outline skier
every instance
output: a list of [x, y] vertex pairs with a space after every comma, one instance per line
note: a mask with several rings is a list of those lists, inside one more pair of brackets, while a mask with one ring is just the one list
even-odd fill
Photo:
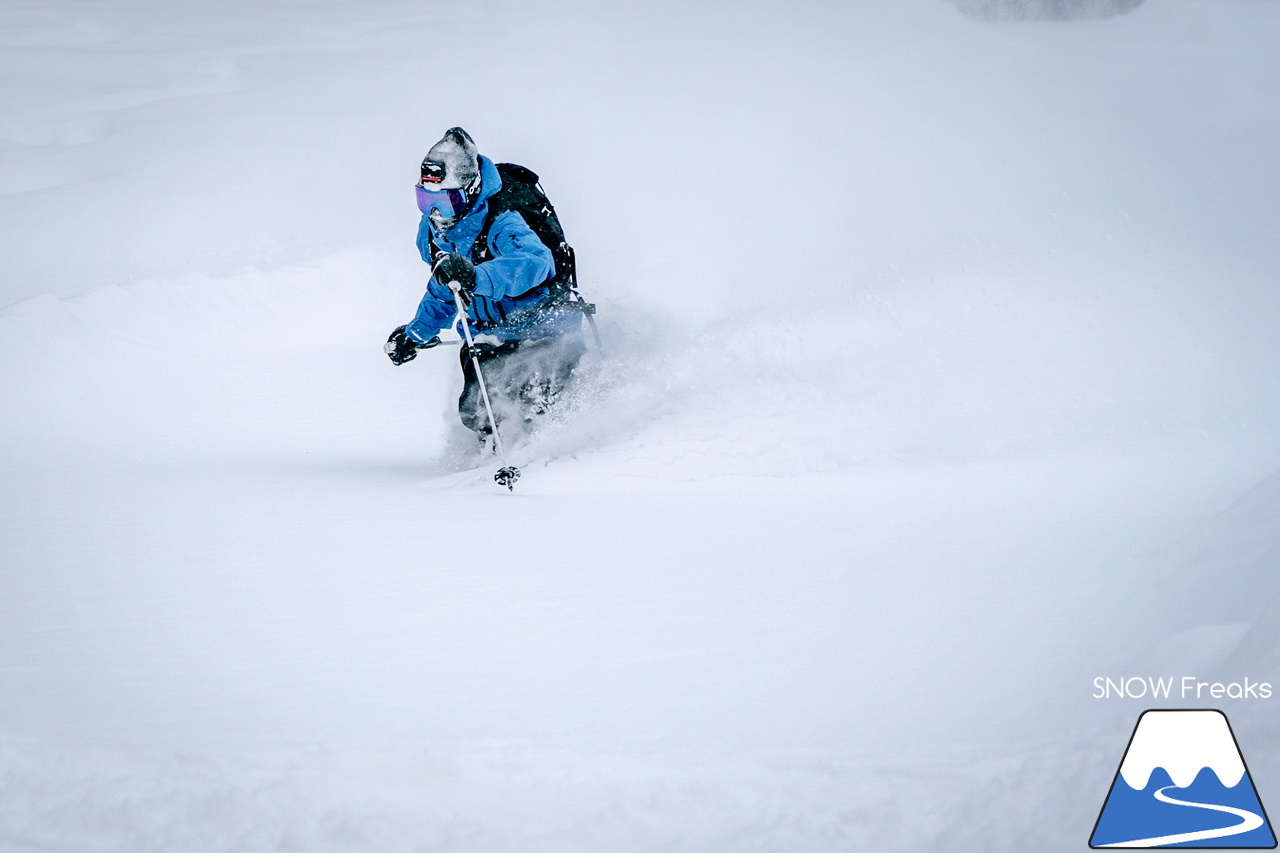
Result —
[[456, 325], [458, 314], [451, 282], [457, 285], [476, 344], [470, 354], [464, 344], [459, 356], [465, 383], [457, 405], [461, 420], [487, 447], [492, 430], [481, 396], [472, 355], [479, 361], [497, 421], [512, 420], [526, 424], [548, 411], [564, 390], [585, 351], [581, 320], [585, 303], [571, 300], [573, 284], [572, 256], [548, 201], [537, 186], [537, 176], [520, 166], [497, 164], [478, 153], [474, 142], [464, 129], [454, 126], [427, 152], [415, 194], [422, 215], [416, 241], [423, 260], [432, 266], [432, 276], [413, 320], [394, 330], [383, 348], [395, 366], [413, 359], [418, 351], [441, 345], [440, 332]]

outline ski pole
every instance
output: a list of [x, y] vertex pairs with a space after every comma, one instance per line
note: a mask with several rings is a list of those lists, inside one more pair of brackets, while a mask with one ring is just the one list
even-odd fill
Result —
[[571, 294], [577, 297], [577, 305], [588, 321], [598, 352], [603, 352], [602, 342], [595, 319], [596, 307], [594, 303], [588, 303], [577, 291], [578, 283], [576, 267], [576, 254], [572, 248], [564, 244], [567, 251], [569, 260], [569, 277]]
[[461, 285], [456, 281], [450, 281], [447, 285], [453, 294], [459, 318], [461, 322], [468, 352], [471, 358], [500, 459], [503, 466], [494, 474], [494, 480], [501, 486], [505, 486], [512, 492], [514, 484], [520, 477], [520, 472], [517, 467], [509, 465], [488, 394], [479, 359], [477, 350], [474, 344], [461, 295]]
[[603, 347], [600, 335], [595, 320], [596, 306], [592, 303], [588, 303], [580, 298], [581, 303], [580, 307], [588, 322], [596, 345], [597, 351], [603, 352]]

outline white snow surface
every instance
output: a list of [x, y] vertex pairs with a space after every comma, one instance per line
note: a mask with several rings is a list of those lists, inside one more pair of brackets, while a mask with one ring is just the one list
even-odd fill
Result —
[[[941, 0], [793, 4], [246, 0], [6, 0], [0, 11], [0, 400], [0, 851], [365, 851], [1078, 850], [1085, 843], [1143, 702], [1091, 699], [1095, 676], [1171, 676], [1280, 682], [1280, 383], [1280, 165], [1280, 4], [1250, 0], [1155, 0], [1104, 21], [982, 23]], [[409, 319], [425, 284], [412, 188], [424, 150], [450, 125], [467, 128], [484, 154], [539, 171], [574, 244], [608, 349], [584, 359], [579, 391], [558, 418], [512, 451], [525, 474], [512, 494], [497, 488], [456, 424], [457, 350], [433, 350], [396, 369], [380, 351], [389, 330]], [[1272, 698], [1225, 705], [1264, 803], [1280, 789], [1280, 733]]]
[[1246, 769], [1225, 716], [1220, 711], [1208, 710], [1156, 711], [1147, 711], [1139, 722], [1120, 768], [1120, 774], [1128, 785], [1135, 790], [1144, 790], [1155, 767], [1164, 767], [1176, 787], [1184, 788], [1191, 785], [1200, 771], [1205, 768], [1211, 769], [1225, 787], [1235, 787], [1245, 775]]

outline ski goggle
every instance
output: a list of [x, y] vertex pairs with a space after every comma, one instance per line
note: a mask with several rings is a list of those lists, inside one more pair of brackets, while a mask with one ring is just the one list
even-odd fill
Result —
[[429, 215], [434, 211], [438, 211], [440, 216], [447, 220], [461, 216], [465, 211], [468, 205], [465, 193], [460, 189], [434, 190], [426, 188], [420, 184], [415, 187], [418, 208], [425, 215]]
[[446, 166], [443, 162], [424, 159], [421, 165], [421, 184], [437, 184], [442, 183], [446, 176], [447, 171]]

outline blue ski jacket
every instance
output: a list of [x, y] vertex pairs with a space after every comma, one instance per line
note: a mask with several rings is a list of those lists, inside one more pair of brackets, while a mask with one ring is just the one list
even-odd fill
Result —
[[[486, 237], [492, 258], [475, 266], [476, 284], [467, 314], [474, 333], [492, 335], [503, 341], [561, 335], [581, 326], [581, 318], [561, 312], [540, 313], [537, 309], [550, 298], [549, 288], [542, 285], [556, 274], [553, 255], [515, 210], [497, 215]], [[454, 225], [441, 234], [424, 214], [418, 228], [417, 244], [424, 262], [432, 263], [430, 240], [443, 252], [456, 252], [469, 258], [488, 214], [488, 200], [502, 188], [501, 178], [492, 160], [480, 155], [481, 190], [478, 198]], [[431, 278], [413, 320], [406, 326], [407, 335], [422, 344], [455, 324], [457, 312], [453, 294], [448, 288]]]

